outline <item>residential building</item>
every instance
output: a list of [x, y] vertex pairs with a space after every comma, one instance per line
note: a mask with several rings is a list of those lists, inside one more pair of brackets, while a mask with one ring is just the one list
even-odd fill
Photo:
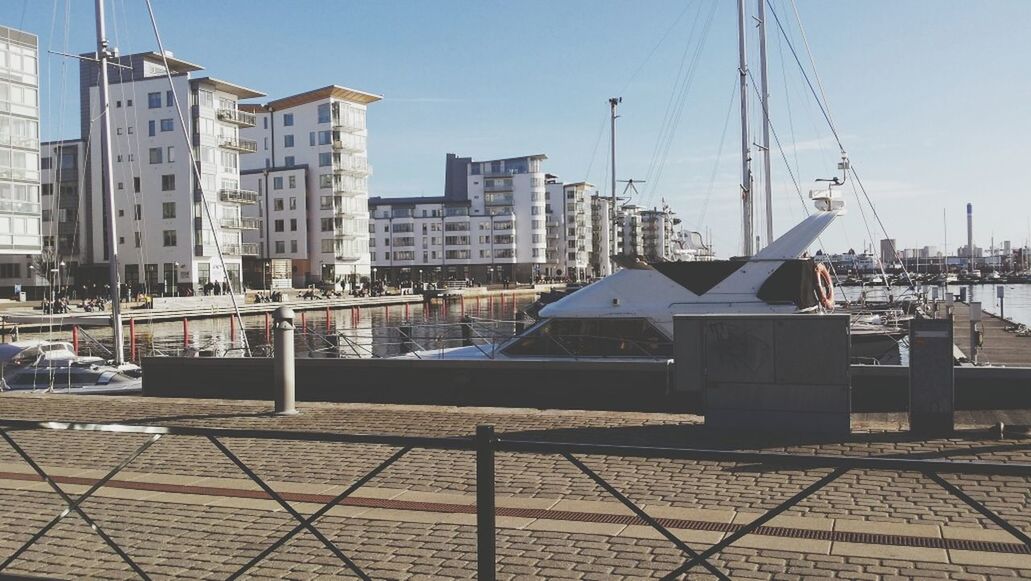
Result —
[[[271, 101], [263, 105], [249, 105], [244, 108], [256, 116], [256, 124], [242, 132], [244, 136], [257, 142], [260, 154], [243, 161], [245, 188], [259, 192], [260, 207], [248, 209], [249, 216], [264, 218], [265, 223], [257, 234], [262, 258], [292, 258], [295, 283], [336, 282], [353, 283], [371, 274], [369, 244], [368, 181], [373, 169], [368, 162], [366, 113], [368, 105], [381, 100], [379, 95], [335, 85], [331, 85]], [[282, 180], [283, 190], [276, 190], [277, 180]], [[283, 209], [277, 209], [278, 200], [284, 201]], [[285, 229], [277, 231], [276, 226], [281, 223]], [[298, 228], [292, 230], [293, 220]]]
[[678, 255], [678, 233], [676, 228], [680, 221], [669, 207], [664, 203], [662, 209], [640, 210], [640, 217], [641, 221], [643, 257], [649, 261], [675, 261], [681, 259]]
[[716, 259], [711, 245], [705, 243], [703, 236], [698, 231], [681, 230], [678, 234], [675, 244], [676, 248], [675, 253], [675, 260], [686, 261], [711, 261]]
[[584, 280], [592, 274], [590, 255], [593, 244], [592, 195], [598, 194], [593, 185], [586, 182], [564, 184], [555, 176], [548, 174], [546, 178], [546, 192], [547, 196], [546, 215], [547, 240], [546, 261], [543, 270], [543, 276], [579, 281]]
[[589, 260], [592, 277], [603, 277], [612, 273], [612, 259], [613, 253], [611, 240], [612, 236], [612, 220], [611, 216], [612, 204], [610, 198], [595, 194], [590, 197], [591, 213], [591, 249], [589, 253]]
[[628, 256], [644, 256], [645, 251], [644, 244], [644, 235], [641, 208], [634, 205], [624, 205], [617, 208], [616, 219], [616, 254]]
[[880, 261], [886, 268], [891, 266], [898, 262], [898, 247], [895, 239], [882, 239], [880, 242]]
[[43, 247], [41, 195], [40, 191], [38, 39], [35, 35], [10, 28], [0, 26], [0, 258], [0, 287], [12, 292], [15, 286], [32, 282], [27, 268], [33, 257], [40, 254]]
[[546, 186], [542, 163], [547, 156], [536, 155], [484, 161], [448, 154], [445, 167], [445, 194], [438, 197], [370, 198], [370, 251], [375, 278], [391, 282], [406, 281], [475, 280], [479, 282], [527, 282], [542, 275], [546, 259]]
[[[111, 73], [109, 95], [116, 233], [123, 282], [141, 285], [151, 293], [183, 292], [188, 286], [198, 291], [208, 282], [230, 281], [240, 288], [242, 256], [257, 254], [257, 247], [242, 243], [242, 231], [257, 228], [257, 221], [243, 216], [242, 207], [256, 202], [256, 194], [240, 188], [241, 159], [256, 152], [257, 144], [240, 136], [241, 129], [255, 125], [255, 117], [238, 107], [238, 100], [264, 96], [260, 92], [213, 77], [192, 77], [203, 67], [166, 54], [149, 52], [122, 56]], [[89, 145], [86, 181], [83, 260], [93, 266], [88, 276], [97, 282], [106, 282], [108, 253], [102, 187], [100, 138], [85, 139]], [[100, 116], [96, 63], [92, 60], [80, 60], [82, 136], [93, 136], [91, 122]], [[182, 118], [187, 125], [185, 135], [179, 122]]]

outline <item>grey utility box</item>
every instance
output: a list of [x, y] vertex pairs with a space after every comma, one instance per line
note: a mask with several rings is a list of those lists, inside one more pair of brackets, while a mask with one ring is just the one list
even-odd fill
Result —
[[674, 317], [675, 391], [701, 393], [706, 426], [720, 429], [831, 434], [848, 434], [851, 430], [850, 416], [851, 402], [849, 361], [850, 332], [849, 315], [789, 314], [721, 315], [679, 315]]
[[955, 401], [953, 347], [953, 321], [950, 317], [945, 319], [913, 319], [910, 324], [909, 346], [910, 396], [910, 428], [912, 432], [924, 435], [943, 435], [951, 433], [954, 428], [954, 405]]

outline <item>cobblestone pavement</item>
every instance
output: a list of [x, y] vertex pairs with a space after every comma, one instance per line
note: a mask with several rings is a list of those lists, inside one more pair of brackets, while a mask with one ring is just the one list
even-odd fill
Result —
[[[994, 439], [984, 432], [962, 432], [950, 439], [918, 440], [899, 432], [858, 434], [844, 442], [716, 436], [702, 429], [696, 416], [591, 412], [445, 408], [302, 403], [299, 417], [269, 418], [267, 403], [202, 400], [6, 395], [0, 399], [0, 417], [12, 418], [415, 435], [469, 436], [478, 423], [493, 423], [502, 437], [545, 440], [769, 450], [846, 455], [883, 455], [1031, 463], [1031, 437]], [[159, 576], [220, 579], [292, 526], [292, 518], [282, 511], [94, 497], [83, 506], [147, 571]], [[616, 488], [649, 507], [734, 510], [744, 515], [771, 508], [820, 477], [825, 471], [772, 470], [760, 466], [591, 456], [583, 460]], [[664, 539], [628, 537], [597, 533], [585, 524], [566, 531], [498, 529], [498, 562], [502, 578], [639, 578], [665, 575], [682, 561], [676, 548]], [[406, 522], [330, 514], [318, 526], [374, 578], [467, 578], [475, 575], [475, 528], [464, 522]], [[802, 502], [788, 513], [796, 517], [986, 529], [997, 533], [998, 528], [920, 475], [906, 473], [854, 471]], [[999, 557], [992, 565], [893, 558], [889, 549], [879, 558], [808, 552], [805, 544], [783, 539], [783, 547], [728, 547], [712, 562], [735, 578], [839, 577], [844, 578], [912, 577], [974, 579], [1008, 575], [1031, 578], [1031, 565]], [[264, 479], [295, 483], [347, 485], [394, 452], [382, 446], [230, 439], [227, 444]], [[78, 577], [133, 576], [123, 563], [78, 518], [68, 517], [4, 573]], [[497, 462], [497, 494], [505, 498], [604, 501], [613, 500], [567, 461], [551, 455], [499, 454]], [[44, 466], [107, 470], [142, 442], [143, 436], [73, 432], [13, 432], [13, 438]], [[475, 489], [472, 454], [415, 450], [377, 477], [371, 486], [402, 491], [472, 495]], [[162, 439], [128, 468], [135, 473], [240, 479], [244, 476], [205, 439], [175, 436]], [[0, 560], [63, 508], [56, 494], [39, 490], [11, 490], [0, 487]], [[1031, 530], [1031, 494], [1026, 478], [948, 476], [949, 480], [1026, 532]], [[258, 576], [299, 579], [349, 573], [313, 536], [303, 533], [251, 572]], [[0, 447], [0, 463], [17, 466], [21, 461], [6, 443]]]

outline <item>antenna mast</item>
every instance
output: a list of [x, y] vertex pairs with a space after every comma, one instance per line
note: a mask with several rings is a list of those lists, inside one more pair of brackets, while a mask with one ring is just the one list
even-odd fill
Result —
[[[611, 140], [611, 230], [612, 230], [610, 247], [611, 255], [619, 254], [616, 250], [617, 240], [617, 205], [616, 182], [616, 143], [615, 122], [617, 117], [616, 110], [618, 104], [622, 101], [622, 97], [614, 97], [609, 99], [611, 115], [611, 128], [610, 130]], [[613, 264], [613, 270], [615, 270], [615, 264]]]
[[742, 158], [742, 177], [741, 188], [742, 210], [742, 238], [743, 242], [742, 251], [743, 256], [751, 256], [753, 252], [753, 210], [751, 160], [749, 134], [747, 97], [748, 93], [748, 73], [746, 49], [745, 0], [738, 0], [739, 56], [739, 65], [741, 112]]
[[111, 295], [113, 346], [113, 360], [115, 365], [122, 365], [124, 361], [123, 335], [121, 318], [118, 250], [116, 230], [112, 151], [110, 139], [110, 121], [108, 65], [113, 53], [108, 47], [105, 30], [104, 5], [103, 0], [96, 0], [96, 17], [97, 61], [99, 65], [99, 110], [101, 117], [101, 134], [102, 188], [105, 211], [106, 241], [108, 249], [109, 283]]

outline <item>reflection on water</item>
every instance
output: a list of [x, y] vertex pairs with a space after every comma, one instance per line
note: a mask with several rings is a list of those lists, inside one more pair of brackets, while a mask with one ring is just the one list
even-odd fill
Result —
[[[463, 301], [435, 302], [427, 306], [421, 303], [353, 309], [295, 311], [295, 352], [298, 357], [380, 357], [397, 355], [402, 352], [403, 330], [410, 339], [410, 349], [426, 350], [460, 346], [462, 342], [461, 318], [466, 315], [473, 319], [472, 334], [477, 344], [513, 336], [518, 320], [524, 321], [521, 311], [536, 298], [527, 295], [514, 298], [468, 298]], [[244, 339], [229, 317], [190, 320], [186, 323], [189, 348], [236, 356], [244, 356]], [[181, 355], [184, 351], [184, 322], [150, 322], [141, 317], [136, 319], [136, 347], [139, 355]], [[244, 319], [247, 340], [254, 355], [267, 355], [269, 343], [265, 315], [246, 315]], [[109, 328], [90, 328], [80, 333], [80, 353], [102, 355], [111, 348], [112, 336]], [[71, 330], [45, 336], [24, 334], [24, 338], [46, 338], [71, 341]], [[127, 358], [129, 355], [129, 325], [125, 324]]]

